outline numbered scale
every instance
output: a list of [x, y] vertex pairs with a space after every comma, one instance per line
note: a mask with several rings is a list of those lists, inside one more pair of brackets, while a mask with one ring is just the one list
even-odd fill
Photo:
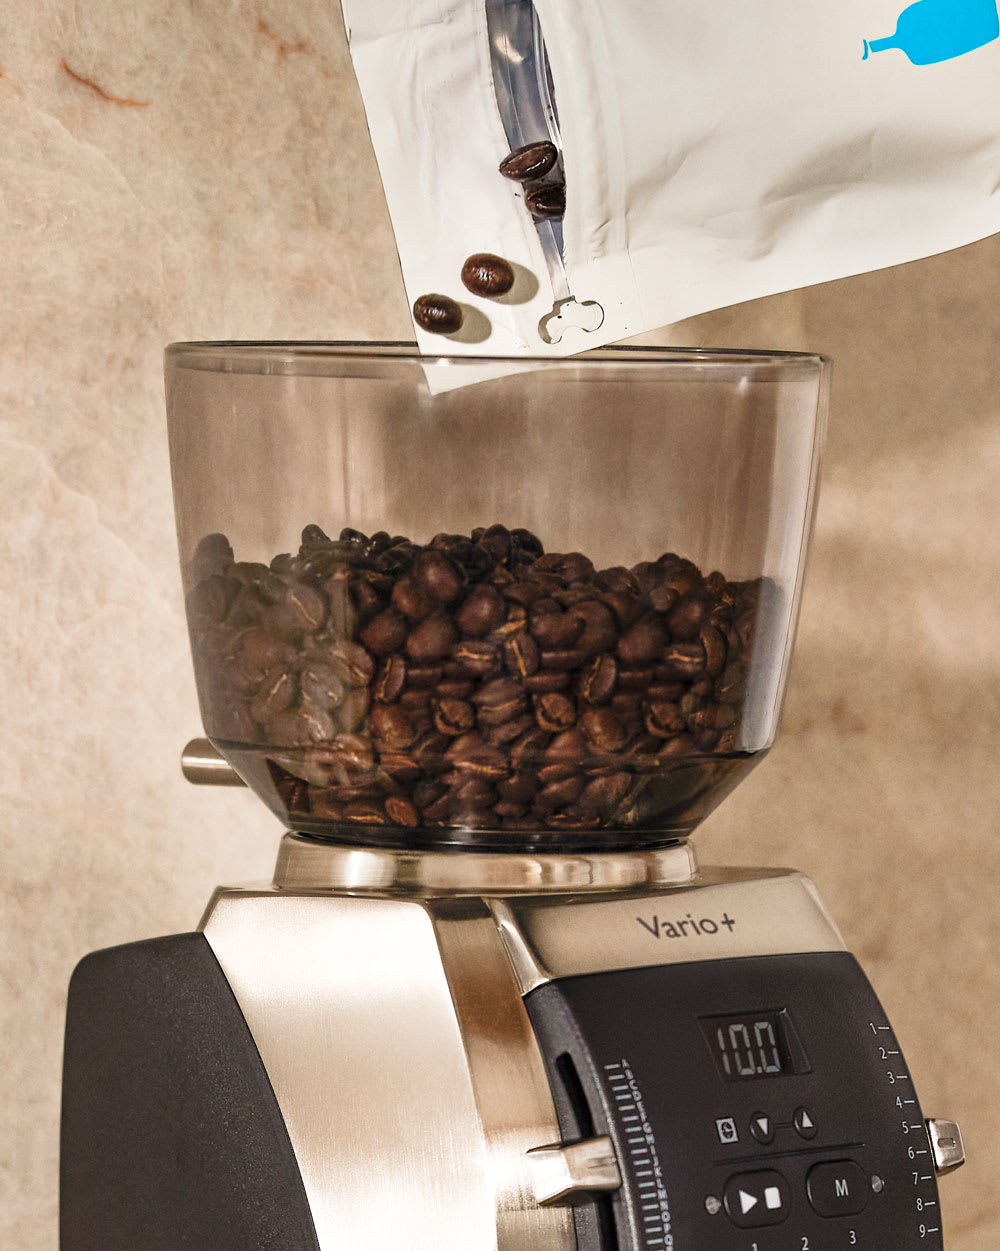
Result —
[[903, 1251], [944, 1247], [936, 1176], [964, 1162], [961, 1135], [950, 1120], [925, 1120], [900, 1046], [865, 976], [808, 881], [797, 873], [696, 868], [689, 847], [592, 856], [413, 853], [332, 846], [286, 835], [273, 886], [219, 891], [200, 931], [87, 956], [74, 976], [68, 1021], [63, 1131], [63, 1251], [174, 1251], [183, 1245], [219, 1251], [383, 1251], [801, 1251]]

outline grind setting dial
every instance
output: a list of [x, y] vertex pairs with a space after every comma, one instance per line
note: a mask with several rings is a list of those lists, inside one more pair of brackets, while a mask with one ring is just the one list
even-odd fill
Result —
[[[565, 978], [537, 988], [525, 1000], [546, 1057], [563, 1134], [603, 1159], [604, 1185], [594, 1172], [557, 1200], [574, 1202], [580, 1251], [606, 1251], [615, 1245], [648, 1251], [702, 1251], [836, 1251], [840, 1248], [943, 1248], [936, 1176], [964, 1162], [961, 1134], [953, 1121], [924, 1119], [900, 1046], [870, 985], [852, 955], [837, 952], [718, 960]], [[615, 1182], [607, 1147], [613, 1147], [622, 1185]]]

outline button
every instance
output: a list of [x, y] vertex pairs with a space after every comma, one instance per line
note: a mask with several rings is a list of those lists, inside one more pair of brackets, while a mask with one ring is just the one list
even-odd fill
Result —
[[860, 1213], [866, 1207], [869, 1196], [869, 1184], [867, 1176], [857, 1163], [851, 1160], [817, 1164], [807, 1174], [807, 1196], [812, 1207], [822, 1217], [833, 1217]]
[[925, 1123], [932, 1151], [936, 1172], [940, 1174], [947, 1173], [965, 1163], [964, 1146], [960, 1129], [956, 1122], [939, 1118], [929, 1118]]
[[767, 1113], [757, 1112], [752, 1117], [750, 1123], [750, 1133], [757, 1142], [763, 1145], [767, 1145], [774, 1141], [775, 1131], [773, 1119]]
[[536, 1201], [542, 1205], [569, 1205], [590, 1200], [595, 1192], [611, 1192], [621, 1187], [621, 1178], [612, 1142], [607, 1136], [601, 1136], [566, 1145], [560, 1144], [534, 1149], [527, 1153]]
[[781, 1174], [772, 1170], [735, 1174], [727, 1181], [723, 1197], [726, 1211], [733, 1223], [742, 1228], [751, 1228], [779, 1224], [788, 1216], [790, 1197], [788, 1184]]
[[798, 1107], [793, 1114], [793, 1124], [796, 1131], [802, 1138], [810, 1140], [816, 1137], [817, 1130], [814, 1118], [810, 1110], [805, 1107]]

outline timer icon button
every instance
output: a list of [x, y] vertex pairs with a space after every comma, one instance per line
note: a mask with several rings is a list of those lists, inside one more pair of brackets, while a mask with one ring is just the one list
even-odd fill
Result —
[[750, 1121], [750, 1133], [755, 1140], [762, 1145], [768, 1145], [773, 1142], [775, 1135], [775, 1127], [773, 1119], [767, 1113], [755, 1112]]
[[802, 1138], [809, 1140], [814, 1139], [818, 1133], [814, 1117], [809, 1109], [805, 1107], [798, 1107], [793, 1114], [793, 1124], [796, 1131]]

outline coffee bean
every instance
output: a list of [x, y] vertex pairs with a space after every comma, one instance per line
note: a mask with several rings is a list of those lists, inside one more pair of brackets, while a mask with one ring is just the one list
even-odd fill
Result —
[[668, 641], [667, 633], [662, 623], [655, 616], [647, 615], [636, 622], [622, 635], [617, 644], [617, 654], [626, 665], [640, 665], [645, 664], [659, 657]]
[[405, 649], [407, 654], [411, 659], [420, 664], [442, 659], [450, 654], [457, 637], [457, 631], [451, 618], [442, 613], [435, 613], [422, 621], [412, 629], [406, 641]]
[[456, 623], [463, 636], [480, 638], [488, 634], [503, 623], [506, 611], [504, 601], [499, 592], [492, 585], [480, 584], [472, 588], [456, 613]]
[[466, 678], [445, 678], [438, 682], [434, 688], [437, 696], [442, 699], [453, 699], [466, 700], [473, 694], [476, 688], [474, 679]]
[[587, 783], [580, 797], [580, 804], [594, 809], [606, 816], [610, 816], [625, 798], [632, 784], [633, 779], [628, 773], [621, 771], [607, 773], [595, 778]]
[[460, 642], [452, 649], [452, 655], [460, 674], [483, 678], [491, 677], [499, 673], [502, 667], [501, 651], [498, 645], [494, 641], [473, 639]]
[[540, 728], [554, 732], [566, 730], [575, 722], [576, 710], [572, 699], [561, 693], [552, 693], [535, 696], [533, 702], [536, 720]]
[[550, 670], [541, 671], [523, 678], [523, 685], [528, 692], [535, 693], [545, 693], [568, 689], [571, 683], [572, 675], [569, 670]]
[[566, 205], [566, 196], [565, 185], [561, 183], [547, 183], [525, 194], [525, 204], [533, 216], [543, 220], [557, 219], [564, 216]]
[[534, 800], [533, 806], [536, 811], [551, 811], [572, 803], [579, 797], [584, 788], [585, 782], [583, 777], [578, 774], [574, 774], [567, 777], [552, 781], [545, 785], [537, 794]]
[[407, 671], [407, 685], [412, 688], [424, 689], [429, 688], [436, 688], [441, 681], [443, 671], [441, 666], [421, 664], [408, 664]]
[[535, 601], [529, 611], [529, 630], [541, 647], [547, 649], [560, 649], [571, 647], [582, 633], [585, 625], [584, 619], [565, 613], [554, 599], [546, 598]]
[[309, 664], [300, 671], [299, 682], [303, 697], [319, 705], [334, 708], [340, 706], [345, 696], [346, 688], [342, 677], [331, 664], [316, 661]]
[[190, 618], [203, 617], [212, 622], [220, 621], [225, 618], [241, 586], [239, 580], [216, 573], [211, 575], [196, 585], [186, 597], [186, 609]]
[[514, 273], [510, 263], [500, 257], [490, 253], [479, 253], [468, 257], [461, 270], [461, 279], [465, 287], [474, 294], [484, 297], [493, 297], [502, 295], [510, 291], [514, 283]]
[[441, 699], [434, 708], [434, 723], [439, 732], [453, 737], [472, 730], [476, 720], [475, 710], [471, 704], [463, 700], [455, 699]]
[[334, 731], [333, 723], [327, 713], [313, 707], [301, 707], [297, 709], [288, 709], [280, 712], [271, 719], [266, 727], [267, 741], [280, 746], [297, 746], [332, 738]]
[[678, 677], [695, 677], [704, 671], [706, 663], [705, 649], [699, 641], [695, 643], [674, 643], [664, 650], [662, 659], [665, 666]]
[[510, 751], [510, 757], [513, 765], [517, 768], [525, 769], [533, 766], [541, 759], [548, 748], [551, 740], [551, 734], [534, 725], [517, 739]]
[[645, 716], [645, 725], [649, 733], [662, 738], [668, 738], [680, 733], [685, 729], [686, 719], [678, 704], [664, 701], [654, 701], [648, 706]]
[[412, 576], [407, 575], [402, 577], [395, 583], [392, 593], [392, 604], [411, 621], [420, 621], [431, 612], [435, 605], [435, 601], [416, 586]]
[[711, 600], [706, 595], [693, 591], [679, 599], [667, 617], [667, 624], [673, 639], [688, 641], [697, 637], [703, 625], [707, 620], [711, 611]]
[[412, 575], [417, 587], [433, 600], [443, 603], [450, 603], [458, 597], [462, 590], [464, 580], [453, 561], [443, 552], [431, 549], [420, 553], [413, 562]]
[[401, 796], [392, 796], [385, 800], [385, 808], [386, 814], [390, 821], [399, 826], [414, 828], [418, 826], [420, 818], [419, 813], [411, 801]]
[[385, 662], [375, 682], [374, 689], [375, 697], [383, 702], [388, 703], [394, 702], [402, 692], [406, 679], [406, 663], [402, 656], [392, 655]]
[[370, 714], [370, 720], [373, 732], [392, 749], [403, 750], [411, 745], [415, 737], [412, 723], [404, 708], [394, 705], [374, 704]]
[[397, 609], [391, 607], [377, 614], [361, 631], [361, 640], [370, 653], [376, 656], [385, 656], [401, 647], [406, 640], [409, 628], [407, 620]]
[[578, 670], [587, 660], [587, 654], [575, 648], [560, 648], [562, 649], [543, 650], [540, 654], [540, 662], [542, 667], [547, 670], [570, 671]]
[[588, 598], [581, 601], [568, 609], [568, 615], [583, 622], [583, 628], [573, 645], [587, 656], [608, 650], [613, 649], [617, 641], [619, 632], [615, 618], [610, 609], [600, 601]]
[[600, 752], [616, 752], [625, 744], [627, 734], [624, 725], [610, 708], [602, 707], [600, 708], [587, 708], [582, 715], [581, 721], [583, 732]]
[[370, 696], [369, 689], [364, 687], [356, 687], [347, 691], [337, 711], [338, 722], [343, 732], [352, 733], [360, 728], [368, 711], [370, 703]]
[[445, 335], [455, 333], [461, 329], [464, 319], [461, 307], [456, 301], [445, 295], [430, 292], [417, 298], [412, 309], [414, 319], [419, 326], [427, 332]]
[[526, 631], [522, 631], [509, 637], [504, 647], [504, 659], [507, 670], [513, 675], [523, 680], [536, 673], [539, 667], [540, 659], [539, 648], [533, 637]]
[[265, 726], [278, 714], [290, 707], [295, 696], [295, 683], [290, 673], [279, 668], [266, 677], [250, 706], [250, 711], [254, 721]]
[[558, 158], [558, 150], [548, 139], [527, 144], [512, 151], [500, 162], [499, 171], [504, 177], [520, 182], [524, 182], [543, 177], [553, 168]]
[[728, 648], [725, 636], [719, 629], [709, 623], [702, 627], [698, 637], [705, 653], [705, 670], [708, 675], [715, 677], [721, 673], [725, 666]]
[[402, 691], [399, 703], [409, 711], [419, 713], [427, 712], [431, 707], [434, 692], [429, 689], [411, 689]]
[[579, 690], [581, 698], [588, 704], [604, 704], [613, 695], [618, 679], [618, 668], [614, 658], [609, 655], [603, 655], [596, 658], [581, 676]]

